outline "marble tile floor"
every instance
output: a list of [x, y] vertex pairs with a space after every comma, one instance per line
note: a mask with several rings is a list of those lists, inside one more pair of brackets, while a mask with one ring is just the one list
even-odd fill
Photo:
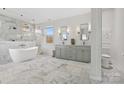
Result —
[[90, 70], [90, 63], [86, 63], [78, 62], [67, 60], [52, 58], [54, 57], [43, 55], [41, 55], [36, 58], [37, 59], [31, 60], [26, 62], [16, 63], [11, 62], [7, 64], [0, 65], [0, 83], [5, 84], [87, 84], [96, 83], [100, 84], [119, 83], [124, 83], [124, 74], [119, 72], [116, 71], [118, 70], [112, 69], [113, 70], [108, 70], [102, 69], [103, 75], [103, 80], [100, 82], [91, 80], [89, 77], [89, 74], [88, 74]]
[[103, 69], [102, 67], [102, 81], [97, 81], [91, 80], [90, 79], [91, 83], [96, 84], [124, 84], [124, 73], [120, 71], [114, 67], [112, 68], [114, 69]]
[[124, 73], [120, 71], [115, 68], [113, 69], [106, 70], [108, 69], [102, 69], [102, 75], [103, 81], [100, 83], [105, 84], [124, 84]]
[[86, 70], [84, 69], [88, 69], [89, 65], [89, 64], [79, 62], [69, 61], [70, 60], [57, 59], [50, 56], [42, 55], [40, 56], [39, 56], [35, 59], [30, 61], [18, 63], [14, 63], [12, 62], [7, 64], [1, 65], [0, 66], [0, 83], [7, 84], [41, 84], [79, 84], [86, 83], [84, 84], [90, 83], [88, 74]]

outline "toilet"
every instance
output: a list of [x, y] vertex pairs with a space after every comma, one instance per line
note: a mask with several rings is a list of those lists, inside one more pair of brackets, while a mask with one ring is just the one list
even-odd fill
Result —
[[110, 60], [111, 56], [107, 54], [102, 54], [102, 68], [107, 69], [112, 69], [113, 68]]

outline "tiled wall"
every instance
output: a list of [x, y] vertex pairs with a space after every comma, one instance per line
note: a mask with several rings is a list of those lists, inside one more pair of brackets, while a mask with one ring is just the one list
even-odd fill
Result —
[[[33, 25], [26, 22], [14, 19], [3, 15], [0, 15], [0, 40], [19, 40], [20, 39], [19, 35], [25, 34], [23, 33], [22, 32], [22, 25], [27, 24], [31, 25], [30, 26], [31, 33], [34, 29], [33, 26]], [[16, 29], [13, 29], [13, 27], [16, 27]], [[27, 31], [26, 34], [28, 33]]]

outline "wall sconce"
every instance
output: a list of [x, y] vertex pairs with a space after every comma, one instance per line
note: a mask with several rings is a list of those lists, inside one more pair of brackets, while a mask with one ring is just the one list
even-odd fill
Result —
[[61, 35], [61, 31], [59, 27], [58, 30], [58, 35]]
[[70, 27], [67, 27], [67, 32], [69, 35], [71, 28]]
[[77, 34], [80, 34], [80, 26], [77, 26], [76, 28]]
[[91, 28], [91, 24], [89, 22], [88, 27], [88, 32], [91, 33], [92, 32]]

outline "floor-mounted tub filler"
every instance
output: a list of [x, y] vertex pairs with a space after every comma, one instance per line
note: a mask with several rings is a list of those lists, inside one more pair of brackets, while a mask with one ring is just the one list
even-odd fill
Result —
[[24, 48], [14, 49], [9, 49], [9, 52], [11, 57], [14, 63], [15, 62], [22, 62], [28, 60], [34, 59], [37, 55], [38, 49], [38, 47], [32, 47], [28, 48]]

